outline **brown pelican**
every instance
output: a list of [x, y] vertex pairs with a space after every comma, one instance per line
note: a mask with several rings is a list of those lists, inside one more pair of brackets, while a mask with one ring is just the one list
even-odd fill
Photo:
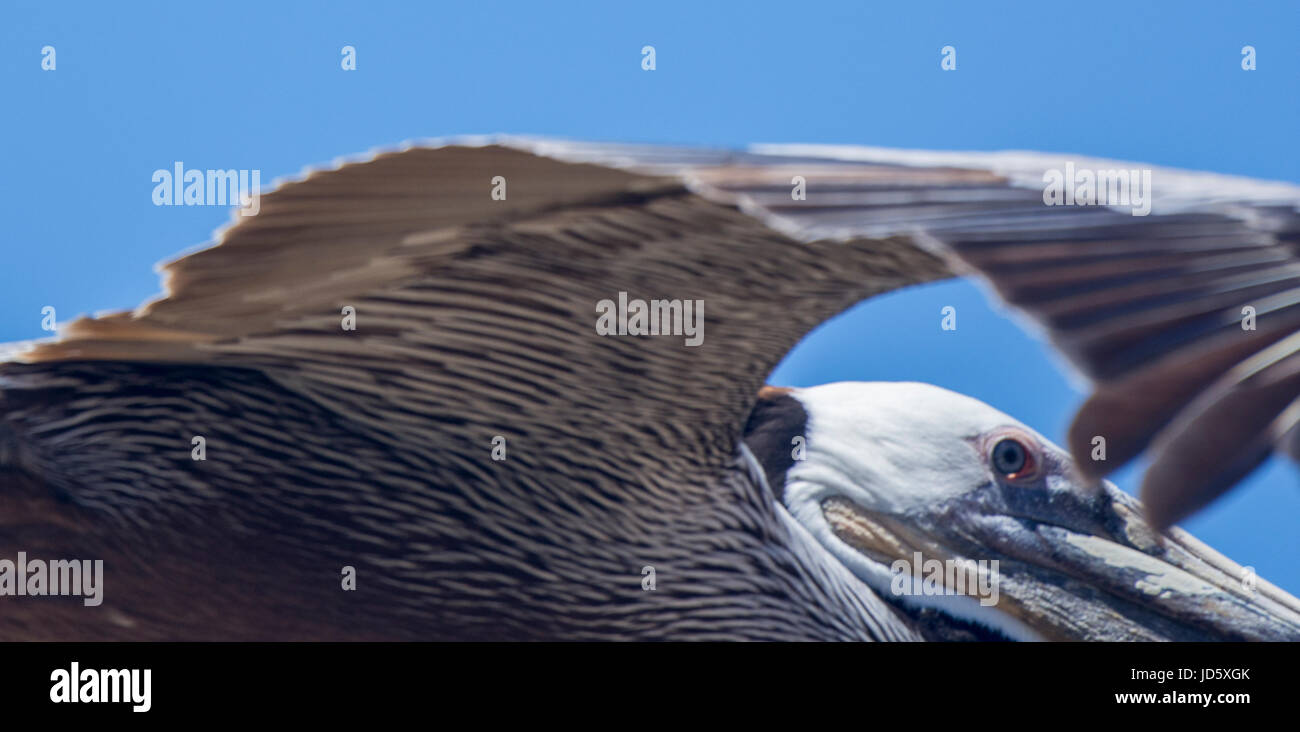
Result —
[[[1237, 479], [1294, 423], [1295, 219], [1295, 187], [1159, 170], [1149, 217], [1104, 206], [1046, 206], [1042, 177], [1058, 160], [1030, 154], [954, 155], [854, 149], [771, 148], [742, 152], [500, 139], [409, 147], [309, 174], [270, 193], [208, 248], [163, 265], [166, 294], [134, 311], [72, 322], [59, 339], [16, 351], [0, 372], [0, 556], [103, 558], [102, 606], [64, 598], [1, 598], [0, 634], [7, 638], [880, 639], [1300, 639], [1300, 603], [1169, 524]], [[810, 328], [865, 297], [949, 274], [971, 266], [1047, 327], [1063, 352], [1099, 385], [1071, 434], [1076, 460], [1018, 421], [974, 400], [922, 384], [834, 384], [805, 389], [760, 388], [775, 363]], [[1155, 458], [1146, 492], [1153, 518], [1098, 475], [1151, 445]], [[1109, 441], [1110, 461], [1086, 461], [1096, 435]], [[694, 302], [696, 343], [674, 328]], [[622, 335], [602, 335], [598, 319], [616, 310]], [[1241, 304], [1259, 314], [1256, 331], [1239, 327]], [[1206, 446], [1205, 424], [1236, 426]], [[656, 308], [661, 335], [646, 335], [646, 308]], [[1073, 158], [1058, 167], [1125, 168]]]

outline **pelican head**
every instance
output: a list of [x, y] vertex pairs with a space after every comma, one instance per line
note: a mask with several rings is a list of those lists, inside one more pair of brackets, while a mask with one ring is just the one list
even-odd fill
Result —
[[1108, 482], [1085, 480], [1066, 452], [1018, 421], [977, 400], [930, 385], [915, 383], [836, 383], [804, 389], [766, 389], [748, 428], [748, 441], [781, 503], [821, 546], [881, 596], [908, 613], [930, 637], [1031, 640], [1111, 640], [1300, 639], [1300, 602], [1176, 528], [1159, 533], [1144, 519], [1140, 504]]

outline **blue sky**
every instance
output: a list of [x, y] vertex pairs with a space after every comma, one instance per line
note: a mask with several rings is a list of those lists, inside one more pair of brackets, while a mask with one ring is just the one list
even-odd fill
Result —
[[[1300, 2], [1061, 3], [933, 2], [923, 3], [819, 2], [640, 3], [132, 3], [128, 5], [19, 1], [0, 5], [0, 88], [5, 104], [0, 151], [0, 252], [0, 341], [41, 337], [40, 308], [53, 304], [64, 322], [77, 314], [130, 308], [159, 290], [152, 264], [203, 241], [229, 217], [224, 208], [152, 206], [150, 174], [180, 159], [189, 167], [260, 169], [264, 182], [345, 155], [414, 138], [470, 133], [511, 132], [589, 139], [739, 146], [750, 142], [817, 142], [945, 149], [1034, 149], [1075, 153], [1300, 182], [1300, 43]], [[1044, 346], [1023, 335], [967, 283], [942, 283], [879, 298], [821, 327], [790, 355], [772, 380], [797, 385], [849, 379], [922, 380], [967, 393], [1008, 412], [1059, 442], [1082, 395], [1069, 387]], [[1275, 460], [1227, 500], [1184, 525], [1206, 541], [1300, 595], [1300, 481], [1294, 468]], [[939, 310], [947, 304], [959, 308], [958, 332], [939, 330]], [[957, 48], [957, 71], [940, 71], [940, 47]], [[340, 70], [340, 47], [357, 48], [357, 71]], [[1258, 70], [1241, 71], [1240, 48], [1256, 46]], [[57, 70], [42, 72], [40, 48], [55, 46]], [[640, 49], [655, 45], [657, 70], [642, 71]], [[1135, 471], [1125, 470], [1116, 482], [1132, 491]]]

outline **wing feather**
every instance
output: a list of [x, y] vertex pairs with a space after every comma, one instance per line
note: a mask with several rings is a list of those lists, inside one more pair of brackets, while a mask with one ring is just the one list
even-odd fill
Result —
[[[1180, 519], [1226, 489], [1274, 449], [1300, 451], [1300, 432], [1288, 426], [1300, 388], [1291, 378], [1232, 382], [1258, 354], [1283, 352], [1268, 374], [1283, 372], [1297, 346], [1290, 336], [1300, 330], [1300, 186], [1106, 160], [1033, 153], [956, 153], [806, 145], [764, 145], [726, 159], [642, 154], [640, 148], [540, 143], [551, 155], [636, 168], [640, 165], [683, 176], [705, 196], [736, 203], [781, 231], [802, 239], [905, 235], [948, 256], [954, 267], [983, 277], [1006, 302], [1026, 313], [1043, 328], [1057, 348], [1095, 387], [1070, 428], [1070, 449], [1086, 474], [1100, 477], [1158, 443], [1143, 491], [1161, 525]], [[1100, 206], [1047, 206], [1042, 198], [1045, 172], [1067, 168], [1151, 172], [1150, 215]], [[1196, 453], [1187, 446], [1216, 434], [1217, 448]], [[792, 200], [790, 187], [798, 175], [806, 184], [806, 200]], [[1106, 437], [1107, 459], [1093, 461], [1094, 438]], [[1206, 393], [1216, 395], [1213, 407], [1194, 407]], [[1210, 457], [1223, 460], [1223, 470], [1206, 469]]]

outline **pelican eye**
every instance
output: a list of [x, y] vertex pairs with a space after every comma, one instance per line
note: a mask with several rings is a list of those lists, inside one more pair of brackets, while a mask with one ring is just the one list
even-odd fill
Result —
[[1032, 470], [1032, 459], [1028, 448], [1019, 441], [1013, 438], [1004, 438], [994, 445], [991, 452], [991, 461], [994, 469], [1005, 477], [1015, 479]]

